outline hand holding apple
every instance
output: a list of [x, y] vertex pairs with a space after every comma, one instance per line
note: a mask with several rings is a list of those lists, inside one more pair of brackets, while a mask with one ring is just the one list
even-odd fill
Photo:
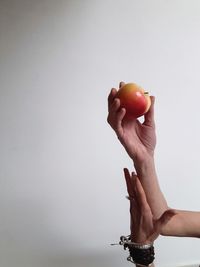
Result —
[[130, 120], [129, 116], [125, 116], [127, 110], [123, 107], [120, 107], [121, 103], [119, 98], [116, 97], [118, 93], [125, 85], [125, 83], [121, 82], [119, 88], [118, 92], [114, 87], [111, 91], [108, 97], [108, 111], [109, 109], [107, 120], [110, 125], [114, 130], [118, 138], [126, 150], [130, 157], [134, 160], [140, 161], [144, 161], [148, 157], [153, 156], [156, 143], [155, 125], [154, 118], [154, 97], [150, 95], [151, 104], [149, 109], [144, 115], [144, 122], [142, 123], [136, 118]]

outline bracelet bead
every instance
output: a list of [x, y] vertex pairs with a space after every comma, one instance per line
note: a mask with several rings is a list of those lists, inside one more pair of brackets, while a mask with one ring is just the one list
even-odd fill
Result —
[[124, 237], [126, 236], [122, 236], [121, 235], [119, 244], [124, 246], [124, 249], [128, 248], [130, 254], [127, 260], [132, 262], [138, 265], [139, 266], [150, 266], [153, 262], [155, 258], [154, 248], [153, 243], [145, 244], [140, 244], [132, 242], [130, 236]]

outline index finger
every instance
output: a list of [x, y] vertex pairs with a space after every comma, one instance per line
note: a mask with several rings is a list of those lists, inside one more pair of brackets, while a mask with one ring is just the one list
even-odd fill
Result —
[[146, 114], [145, 112], [144, 118], [144, 122], [143, 124], [147, 126], [151, 126], [155, 127], [154, 116], [154, 110], [155, 98], [154, 96], [150, 96], [151, 100], [151, 104], [148, 112]]
[[108, 107], [109, 109], [112, 104], [115, 97], [117, 93], [117, 90], [114, 88], [112, 88], [108, 97]]
[[124, 168], [124, 174], [126, 182], [127, 187], [127, 191], [130, 198], [134, 198], [135, 197], [133, 184], [131, 180], [132, 177], [131, 177], [128, 169], [126, 168]]
[[146, 195], [140, 181], [139, 180], [137, 176], [136, 179], [136, 191], [137, 199], [139, 203], [143, 210], [144, 209], [149, 209], [149, 205], [147, 201]]
[[119, 88], [123, 87], [125, 84], [125, 82], [121, 81], [119, 84]]

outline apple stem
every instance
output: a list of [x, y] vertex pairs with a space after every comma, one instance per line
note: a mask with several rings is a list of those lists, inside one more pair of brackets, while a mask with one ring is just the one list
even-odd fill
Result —
[[144, 92], [145, 95], [148, 95], [150, 93], [148, 92]]

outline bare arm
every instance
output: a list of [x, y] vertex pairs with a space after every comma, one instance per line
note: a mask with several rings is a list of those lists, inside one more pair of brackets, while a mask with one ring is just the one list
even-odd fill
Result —
[[[154, 162], [154, 151], [156, 143], [155, 125], [154, 118], [154, 104], [155, 98], [151, 96], [151, 101], [152, 103], [149, 111], [145, 114], [143, 123], [140, 123], [139, 120], [129, 120], [125, 119], [125, 115], [126, 111], [124, 108], [120, 108], [120, 100], [115, 98], [116, 92], [117, 94], [117, 89], [113, 88], [110, 93], [108, 99], [108, 109], [109, 111], [107, 120], [110, 125], [114, 130], [119, 140], [126, 150], [131, 159], [133, 160], [136, 171], [139, 177], [146, 194], [149, 205], [151, 206], [152, 212], [155, 218], [159, 218], [162, 213], [168, 208], [167, 203], [161, 191], [158, 181], [155, 167]], [[120, 87], [124, 85], [121, 81]]]
[[[136, 174], [132, 173], [130, 176], [128, 169], [124, 169], [124, 174], [126, 181], [127, 189], [129, 197], [130, 203], [131, 227], [131, 241], [138, 244], [152, 244], [157, 238], [160, 234], [164, 226], [171, 220], [172, 220], [176, 213], [176, 211], [171, 209], [167, 210], [163, 213], [159, 219], [153, 219], [153, 215], [150, 207], [147, 200], [146, 195], [141, 183]], [[136, 267], [142, 267], [138, 263], [149, 264], [145, 260], [140, 258], [140, 261], [136, 261], [135, 254], [130, 254], [134, 262], [137, 262]], [[149, 263], [153, 263], [153, 257]], [[147, 252], [147, 256], [149, 252], [147, 249], [146, 254]]]
[[164, 211], [168, 209], [168, 206], [164, 196], [160, 188], [158, 180], [155, 166], [154, 162], [154, 158], [152, 156], [148, 156], [142, 161], [135, 161], [134, 164], [136, 171], [144, 189], [147, 199], [148, 202], [152, 210], [152, 211], [154, 218], [159, 218]]
[[[110, 93], [108, 99], [108, 112], [109, 110], [107, 121], [114, 130], [119, 140], [126, 150], [131, 159], [133, 160], [136, 171], [146, 194], [147, 200], [151, 208], [154, 218], [159, 218], [164, 211], [168, 209], [168, 205], [160, 188], [156, 172], [154, 161], [154, 151], [156, 143], [155, 125], [154, 118], [154, 102], [155, 98], [151, 97], [152, 104], [149, 111], [145, 114], [143, 123], [141, 123], [137, 120], [124, 120], [126, 110], [120, 108], [120, 100], [115, 98], [118, 89], [113, 88]], [[178, 213], [165, 227], [162, 232], [162, 235], [177, 236], [200, 237], [200, 212], [184, 211], [178, 211]], [[121, 87], [125, 83], [120, 83]]]
[[169, 236], [186, 237], [194, 237], [199, 238], [200, 236], [200, 212], [191, 211], [177, 210], [177, 214], [163, 227], [161, 234], [165, 236]]

